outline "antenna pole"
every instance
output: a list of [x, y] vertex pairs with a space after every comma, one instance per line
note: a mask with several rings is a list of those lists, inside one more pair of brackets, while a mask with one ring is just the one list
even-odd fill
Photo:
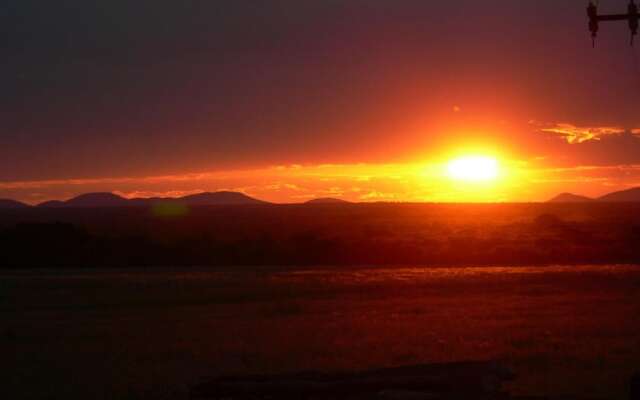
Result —
[[635, 0], [630, 0], [628, 7], [628, 22], [631, 33], [631, 47], [634, 43], [634, 37], [638, 34], [639, 20], [639, 16], [638, 7], [635, 3]]
[[633, 47], [634, 38], [638, 33], [640, 14], [635, 0], [631, 0], [628, 6], [628, 10], [626, 14], [616, 14], [604, 15], [598, 14], [598, 8], [596, 4], [593, 0], [590, 0], [587, 10], [587, 14], [589, 19], [589, 30], [591, 33], [592, 43], [595, 48], [595, 40], [597, 37], [600, 22], [619, 21], [627, 21], [631, 32], [631, 44]]

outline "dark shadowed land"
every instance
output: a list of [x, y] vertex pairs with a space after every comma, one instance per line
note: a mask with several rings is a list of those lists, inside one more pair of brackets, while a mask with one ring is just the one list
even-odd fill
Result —
[[583, 203], [511, 204], [356, 204], [204, 206], [164, 203], [158, 206], [85, 208], [81, 207], [5, 209], [0, 211], [0, 268], [114, 267], [304, 265], [519, 265], [640, 263], [640, 203]]
[[360, 204], [189, 206], [18, 208], [0, 210], [0, 369], [6, 378], [0, 388], [0, 398], [43, 399], [186, 399], [189, 388], [208, 376], [274, 373], [314, 369], [335, 371], [478, 359], [503, 359], [520, 374], [511, 389], [515, 394], [584, 396], [623, 400], [630, 377], [640, 366], [640, 269], [634, 263], [640, 262], [640, 203], [584, 203], [562, 204]]
[[208, 376], [309, 370], [352, 370], [431, 362], [500, 358], [521, 375], [510, 388], [517, 394], [581, 395], [587, 398], [625, 399], [629, 378], [640, 364], [640, 269], [634, 266], [572, 266], [568, 267], [404, 268], [246, 268], [126, 270], [3, 271], [0, 275], [0, 369], [3, 373], [0, 397], [27, 399], [186, 399], [188, 388]]

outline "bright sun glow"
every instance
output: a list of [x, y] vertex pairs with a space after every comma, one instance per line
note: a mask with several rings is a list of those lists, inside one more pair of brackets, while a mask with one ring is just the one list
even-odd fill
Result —
[[495, 180], [499, 174], [499, 163], [495, 158], [483, 156], [465, 156], [450, 161], [447, 166], [448, 175], [453, 179], [475, 182], [490, 181]]

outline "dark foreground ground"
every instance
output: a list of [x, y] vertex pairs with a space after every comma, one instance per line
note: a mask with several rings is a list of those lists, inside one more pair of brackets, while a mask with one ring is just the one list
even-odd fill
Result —
[[633, 371], [640, 370], [640, 267], [630, 266], [572, 266], [568, 267], [404, 268], [250, 268], [122, 270], [52, 270], [4, 271], [0, 275], [0, 399], [185, 399], [189, 387], [205, 377], [220, 374], [271, 373], [307, 369], [347, 370], [430, 362], [493, 358], [504, 358], [521, 376], [513, 385], [514, 392], [532, 394], [567, 394], [626, 399], [626, 384]]
[[202, 266], [285, 265], [294, 266], [335, 265], [349, 266], [356, 265], [489, 265], [598, 264], [640, 264], [640, 203], [547, 204], [367, 204], [323, 205], [206, 206], [168, 210], [145, 207], [113, 208], [0, 210], [0, 268], [102, 268]]

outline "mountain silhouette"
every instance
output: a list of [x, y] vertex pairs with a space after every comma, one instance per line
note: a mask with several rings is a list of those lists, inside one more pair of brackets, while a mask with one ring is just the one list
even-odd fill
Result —
[[583, 196], [570, 193], [562, 193], [547, 201], [553, 203], [573, 203], [590, 202], [595, 200], [585, 196]]
[[640, 202], [640, 187], [613, 192], [594, 199], [584, 196], [578, 195], [571, 193], [562, 193], [549, 200], [550, 203], [568, 203], [597, 202]]
[[218, 192], [207, 192], [176, 198], [141, 198], [127, 199], [112, 193], [91, 193], [83, 194], [66, 201], [49, 201], [39, 204], [38, 207], [49, 208], [94, 208], [117, 207], [142, 207], [165, 202], [180, 203], [188, 206], [233, 205], [270, 204], [264, 201], [253, 198], [239, 192], [222, 191]]
[[175, 199], [176, 200], [185, 204], [194, 206], [203, 205], [240, 205], [263, 204], [270, 204], [270, 203], [250, 197], [240, 192], [222, 191], [217, 192], [208, 192], [191, 195]]
[[65, 207], [120, 207], [129, 205], [129, 200], [114, 194], [105, 192], [106, 193], [89, 193], [80, 195], [64, 202]]
[[308, 201], [303, 204], [307, 204], [312, 205], [317, 204], [351, 204], [351, 202], [345, 200], [334, 198], [317, 198]]
[[[67, 201], [51, 200], [37, 205], [42, 208], [94, 208], [117, 207], [144, 207], [159, 203], [168, 202], [177, 203], [189, 206], [227, 205], [249, 205], [272, 204], [268, 202], [254, 198], [240, 192], [224, 191], [217, 192], [206, 192], [175, 198], [140, 198], [128, 199], [112, 193], [104, 192], [82, 194]], [[571, 193], [562, 193], [547, 201], [550, 203], [574, 203], [597, 202], [640, 202], [640, 187], [610, 193], [595, 199]], [[354, 204], [345, 200], [334, 198], [316, 198], [303, 203], [308, 205], [321, 204]], [[29, 208], [29, 205], [11, 199], [0, 199], [0, 209], [6, 209]]]
[[0, 199], [0, 209], [13, 209], [22, 208], [26, 208], [30, 207], [26, 204], [22, 203], [21, 202], [9, 199]]
[[65, 202], [57, 200], [50, 200], [52, 201], [48, 201], [38, 204], [37, 207], [42, 208], [58, 208], [65, 207]]
[[634, 188], [626, 190], [614, 192], [610, 193], [599, 198], [596, 200], [603, 202], [640, 202], [640, 187]]

